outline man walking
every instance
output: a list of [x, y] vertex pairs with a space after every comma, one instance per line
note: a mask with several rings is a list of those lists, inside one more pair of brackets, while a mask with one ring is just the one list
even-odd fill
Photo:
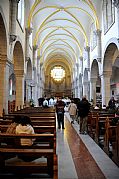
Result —
[[87, 134], [87, 123], [88, 115], [90, 108], [90, 104], [86, 98], [86, 96], [83, 96], [82, 100], [79, 102], [78, 107], [78, 114], [80, 117], [80, 134]]

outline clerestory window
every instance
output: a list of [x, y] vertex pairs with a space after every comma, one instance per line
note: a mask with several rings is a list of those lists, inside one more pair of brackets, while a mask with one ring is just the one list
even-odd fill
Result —
[[24, 0], [20, 0], [18, 3], [18, 9], [17, 18], [19, 23], [23, 30], [24, 24]]
[[103, 18], [104, 32], [105, 34], [107, 32], [114, 22], [115, 19], [114, 18], [115, 12], [114, 5], [112, 0], [103, 0]]

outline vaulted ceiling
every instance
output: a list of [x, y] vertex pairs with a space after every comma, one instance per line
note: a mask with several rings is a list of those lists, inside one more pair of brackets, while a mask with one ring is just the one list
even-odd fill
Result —
[[55, 59], [61, 59], [68, 62], [69, 66], [72, 66], [78, 61], [79, 57], [83, 55], [83, 51], [84, 47], [89, 46], [90, 46], [89, 42], [90, 38], [90, 27], [93, 22], [94, 22], [95, 26], [96, 29], [100, 29], [100, 25], [98, 19], [98, 15], [102, 0], [47, 0], [29, 0], [30, 6], [30, 11], [28, 17], [27, 26], [29, 27], [33, 27], [33, 46], [37, 45], [38, 47], [38, 56], [42, 57], [41, 58], [40, 61], [44, 63], [46, 63], [51, 59], [55, 57]]

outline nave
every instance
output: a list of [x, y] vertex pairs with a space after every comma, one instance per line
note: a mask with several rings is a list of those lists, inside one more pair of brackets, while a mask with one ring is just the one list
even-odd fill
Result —
[[119, 177], [119, 169], [117, 166], [105, 153], [93, 140], [89, 135], [83, 135], [79, 134], [79, 126], [76, 121], [74, 125], [70, 125], [70, 118], [68, 112], [66, 112], [65, 115], [65, 130], [57, 130], [57, 144], [58, 164], [58, 179], [94, 179], [92, 178], [101, 179], [118, 179]]

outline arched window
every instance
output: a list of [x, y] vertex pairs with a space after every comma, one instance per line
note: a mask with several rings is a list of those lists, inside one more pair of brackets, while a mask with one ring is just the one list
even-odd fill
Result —
[[106, 33], [112, 25], [114, 23], [114, 19], [115, 11], [114, 12], [115, 8], [114, 10], [114, 5], [112, 1], [113, 0], [103, 0], [103, 19], [104, 29], [104, 33]]
[[62, 80], [65, 76], [65, 71], [61, 66], [58, 66], [54, 67], [51, 71], [51, 76], [54, 80], [54, 81], [58, 82], [62, 81]]
[[20, 0], [18, 3], [18, 11], [17, 18], [19, 23], [22, 28], [24, 27], [24, 0]]

